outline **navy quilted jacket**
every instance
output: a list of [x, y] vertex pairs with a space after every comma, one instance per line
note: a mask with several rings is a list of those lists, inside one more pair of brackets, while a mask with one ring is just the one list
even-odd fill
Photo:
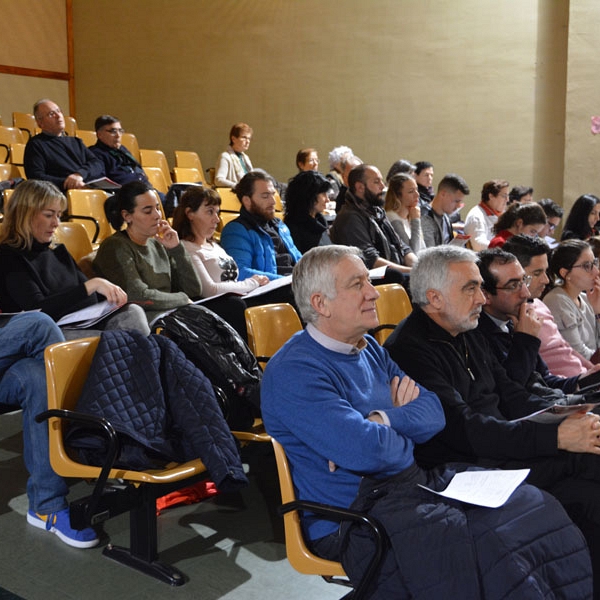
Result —
[[166, 337], [154, 335], [147, 337], [132, 331], [110, 330], [103, 333], [93, 360], [88, 378], [77, 406], [78, 411], [101, 416], [109, 420], [120, 434], [124, 434], [148, 450], [149, 454], [180, 462], [200, 458], [204, 463], [217, 487], [224, 491], [238, 489], [248, 483], [241, 462], [237, 446], [218, 405], [211, 384], [201, 371], [190, 362], [176, 345]]

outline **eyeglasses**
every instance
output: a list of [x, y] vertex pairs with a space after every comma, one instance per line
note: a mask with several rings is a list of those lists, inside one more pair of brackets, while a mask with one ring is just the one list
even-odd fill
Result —
[[577, 268], [582, 268], [587, 272], [592, 272], [594, 268], [598, 268], [600, 263], [599, 259], [597, 258], [592, 261], [590, 261], [577, 265], [573, 265], [570, 269]]
[[60, 108], [58, 108], [49, 112], [41, 118], [55, 118], [62, 114], [62, 112]]
[[526, 275], [520, 280], [515, 280], [511, 281], [504, 286], [494, 288], [497, 290], [502, 290], [512, 292], [520, 291], [524, 284], [528, 288], [532, 280], [532, 276]]
[[117, 135], [122, 135], [125, 131], [124, 129], [120, 128], [112, 128], [107, 130], [105, 129], [104, 131], [114, 136]]

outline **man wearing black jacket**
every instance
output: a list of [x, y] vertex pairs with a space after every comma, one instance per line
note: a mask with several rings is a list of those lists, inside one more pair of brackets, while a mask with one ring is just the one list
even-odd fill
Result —
[[[521, 385], [510, 379], [496, 358], [484, 336], [476, 330], [485, 300], [476, 254], [469, 250], [450, 246], [439, 246], [422, 251], [412, 274], [412, 292], [415, 309], [396, 329], [385, 344], [392, 357], [408, 375], [438, 395], [445, 410], [446, 428], [428, 442], [417, 447], [415, 453], [420, 465], [431, 466], [450, 461], [472, 462], [487, 467], [532, 469], [527, 481], [550, 492], [557, 497], [584, 534], [590, 548], [596, 582], [600, 582], [600, 417], [582, 412], [573, 414], [561, 422], [541, 423], [530, 420], [513, 421], [550, 405], [548, 401], [531, 394]], [[600, 598], [599, 583], [594, 596]]]
[[528, 301], [531, 297], [529, 286], [531, 280], [515, 256], [499, 248], [494, 248], [479, 252], [479, 268], [483, 281], [483, 290], [486, 300], [477, 329], [485, 336], [498, 360], [504, 367], [510, 377], [524, 386], [530, 391], [546, 398], [564, 402], [566, 395], [577, 391], [579, 375], [567, 378], [553, 375], [539, 353], [540, 343], [538, 336], [542, 323], [533, 305]]

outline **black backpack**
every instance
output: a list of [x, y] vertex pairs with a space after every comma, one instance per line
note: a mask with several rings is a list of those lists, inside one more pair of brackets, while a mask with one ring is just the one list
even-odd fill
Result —
[[159, 319], [155, 324], [156, 329], [161, 328], [161, 334], [165, 335], [175, 342], [188, 358], [206, 375], [213, 385], [218, 399], [221, 403], [225, 417], [231, 429], [236, 430], [248, 429], [252, 426], [254, 419], [260, 417], [260, 385], [262, 374], [255, 357], [240, 335], [223, 319], [208, 309], [200, 305], [190, 305], [178, 309]]

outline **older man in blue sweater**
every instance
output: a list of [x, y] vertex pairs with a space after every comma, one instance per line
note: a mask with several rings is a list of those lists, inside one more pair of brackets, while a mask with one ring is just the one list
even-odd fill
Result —
[[[418, 484], [442, 491], [457, 470], [467, 469], [466, 464], [426, 471], [415, 465], [413, 447], [431, 438], [446, 425], [439, 398], [406, 376], [372, 337], [364, 334], [378, 324], [375, 305], [378, 296], [357, 248], [336, 245], [312, 248], [302, 258], [293, 271], [293, 291], [307, 328], [293, 337], [268, 363], [262, 385], [262, 412], [267, 431], [283, 445], [289, 459], [298, 498], [366, 511], [381, 522], [391, 541], [369, 598], [542, 598], [546, 597], [583, 598], [591, 594], [590, 562], [583, 538], [554, 499], [533, 486], [521, 485], [502, 508], [494, 510], [447, 500], [422, 489]], [[302, 521], [312, 551], [325, 558], [341, 561], [352, 583], [357, 585], [373, 546], [366, 532], [307, 514]]]

